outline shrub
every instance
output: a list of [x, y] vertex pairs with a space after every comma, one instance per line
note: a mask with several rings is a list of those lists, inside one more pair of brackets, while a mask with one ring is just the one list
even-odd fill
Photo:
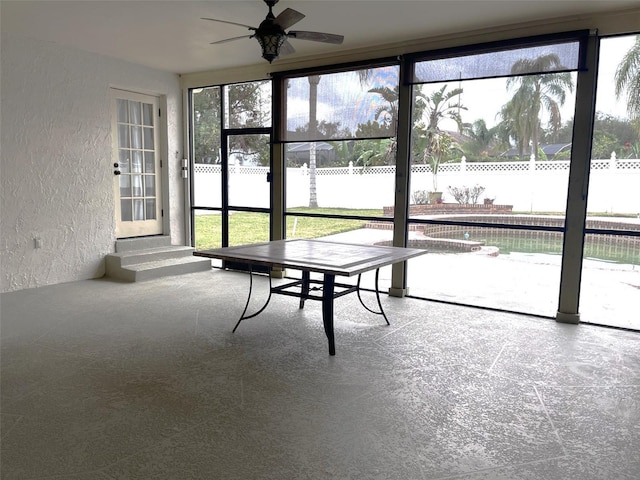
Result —
[[429, 203], [429, 191], [425, 190], [418, 190], [413, 192], [412, 197], [413, 203], [417, 205], [425, 205]]
[[486, 188], [477, 184], [472, 187], [461, 186], [463, 187], [456, 187], [448, 186], [448, 191], [454, 198], [459, 204], [476, 204], [479, 197], [485, 190]]

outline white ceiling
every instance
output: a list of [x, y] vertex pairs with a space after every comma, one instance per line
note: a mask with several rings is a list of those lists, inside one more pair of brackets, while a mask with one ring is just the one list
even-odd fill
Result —
[[[203, 21], [200, 17], [212, 17], [257, 27], [269, 11], [262, 0], [195, 1], [191, 0], [149, 0], [17, 1], [0, 0], [1, 30], [5, 32], [52, 42], [176, 73], [187, 73], [250, 65], [263, 62], [256, 39], [244, 39], [219, 45], [210, 45], [210, 42], [252, 33], [242, 27]], [[282, 0], [273, 8], [276, 15], [287, 7], [295, 9], [307, 16], [292, 29], [333, 33], [345, 36], [344, 44], [340, 46], [291, 39], [291, 43], [297, 51], [291, 58], [356, 49], [374, 45], [383, 45], [505, 25], [635, 7], [639, 4], [638, 0], [441, 0], [419, 0], [407, 1], [385, 0]]]

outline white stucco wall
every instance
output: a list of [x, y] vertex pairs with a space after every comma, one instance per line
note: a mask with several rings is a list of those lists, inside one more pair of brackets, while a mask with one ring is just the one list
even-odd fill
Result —
[[[179, 168], [182, 146], [181, 96], [178, 76], [109, 58], [49, 43], [3, 34], [1, 39], [0, 92], [1, 107], [0, 232], [1, 292], [104, 276], [104, 255], [114, 251], [115, 227], [110, 98], [110, 87], [166, 97], [168, 128], [165, 163], [170, 209], [170, 232], [173, 244], [184, 243], [184, 225], [183, 187]], [[40, 238], [41, 248], [35, 248], [34, 238]]]

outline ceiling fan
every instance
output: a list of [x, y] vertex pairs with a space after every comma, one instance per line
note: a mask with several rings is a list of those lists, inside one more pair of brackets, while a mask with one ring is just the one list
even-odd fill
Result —
[[296, 52], [287, 39], [291, 38], [333, 44], [342, 44], [344, 36], [318, 32], [285, 30], [303, 19], [305, 15], [288, 7], [276, 17], [272, 11], [273, 6], [280, 0], [264, 0], [270, 10], [266, 17], [257, 28], [247, 25], [229, 21], [210, 18], [201, 19], [244, 27], [254, 32], [252, 34], [211, 42], [212, 45], [224, 43], [244, 38], [256, 38], [262, 47], [262, 57], [271, 63], [281, 54], [288, 54]]

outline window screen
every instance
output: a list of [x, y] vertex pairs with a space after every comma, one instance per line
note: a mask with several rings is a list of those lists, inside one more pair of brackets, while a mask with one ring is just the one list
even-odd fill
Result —
[[578, 70], [579, 64], [579, 54], [580, 42], [575, 40], [568, 42], [534, 46], [458, 56], [448, 56], [444, 58], [436, 58], [418, 62], [414, 66], [413, 83], [427, 83], [501, 77], [508, 76], [515, 74], [521, 75], [570, 71]]
[[375, 68], [325, 74], [317, 74], [286, 79], [286, 100], [284, 141], [307, 141], [333, 139], [372, 138], [395, 137], [397, 120], [399, 67], [394, 65]]

